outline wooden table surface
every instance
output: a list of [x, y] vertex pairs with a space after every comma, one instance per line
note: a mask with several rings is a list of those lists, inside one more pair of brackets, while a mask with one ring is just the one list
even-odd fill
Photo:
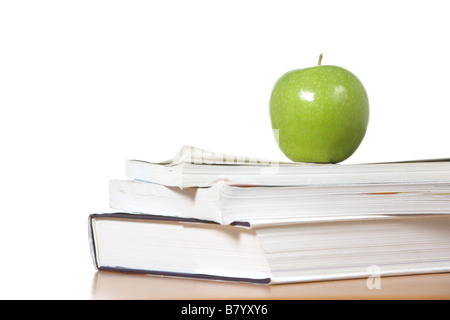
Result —
[[367, 279], [357, 279], [301, 283], [277, 285], [261, 285], [203, 280], [164, 277], [138, 274], [126, 274], [113, 272], [99, 271], [94, 276], [92, 287], [92, 299], [115, 299], [119, 300], [132, 299], [175, 300], [195, 300], [216, 299], [220, 300], [263, 299], [269, 300], [278, 299], [290, 300], [295, 299], [416, 299], [424, 300], [429, 299], [450, 299], [450, 273], [400, 276], [380, 278], [380, 288], [369, 289], [367, 285]]

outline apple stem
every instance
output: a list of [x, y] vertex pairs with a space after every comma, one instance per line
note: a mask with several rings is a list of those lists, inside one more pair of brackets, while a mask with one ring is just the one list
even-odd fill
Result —
[[319, 67], [321, 65], [321, 61], [322, 61], [323, 54], [320, 54], [318, 62]]

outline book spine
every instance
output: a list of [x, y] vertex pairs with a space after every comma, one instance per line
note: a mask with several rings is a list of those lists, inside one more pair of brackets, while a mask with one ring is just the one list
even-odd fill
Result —
[[98, 214], [90, 214], [88, 218], [88, 238], [90, 247], [90, 251], [94, 266], [96, 270], [99, 270], [99, 266], [97, 258], [97, 251], [96, 247], [95, 234], [94, 219], [97, 215]]

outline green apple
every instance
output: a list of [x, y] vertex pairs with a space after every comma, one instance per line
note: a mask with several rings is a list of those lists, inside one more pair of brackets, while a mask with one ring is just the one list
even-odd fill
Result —
[[291, 160], [297, 162], [330, 163], [338, 163], [348, 158], [357, 150], [365, 135], [369, 119], [369, 105], [367, 93], [360, 80], [351, 72], [341, 67], [329, 65], [321, 65], [322, 54], [317, 66], [290, 71], [284, 74], [275, 84], [272, 91], [269, 105], [272, 128], [281, 151]]

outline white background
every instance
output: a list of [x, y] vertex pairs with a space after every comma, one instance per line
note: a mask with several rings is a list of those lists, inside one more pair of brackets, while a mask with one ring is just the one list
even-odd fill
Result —
[[324, 54], [322, 64], [334, 64], [348, 69], [359, 77], [368, 92], [371, 111], [368, 131], [359, 149], [347, 162], [369, 162], [449, 157], [449, 95], [450, 51], [448, 33], [450, 26], [446, 1], [195, 1], [0, 1], [0, 135], [1, 139], [0, 176], [0, 299], [90, 299], [94, 270], [89, 251], [87, 232], [87, 218], [90, 213], [108, 211], [108, 179], [124, 177], [124, 159], [137, 158], [158, 161], [173, 157], [183, 145], [192, 145], [215, 151], [285, 161], [272, 136], [268, 111], [268, 101], [273, 84], [285, 71], [315, 65], [320, 53]]

